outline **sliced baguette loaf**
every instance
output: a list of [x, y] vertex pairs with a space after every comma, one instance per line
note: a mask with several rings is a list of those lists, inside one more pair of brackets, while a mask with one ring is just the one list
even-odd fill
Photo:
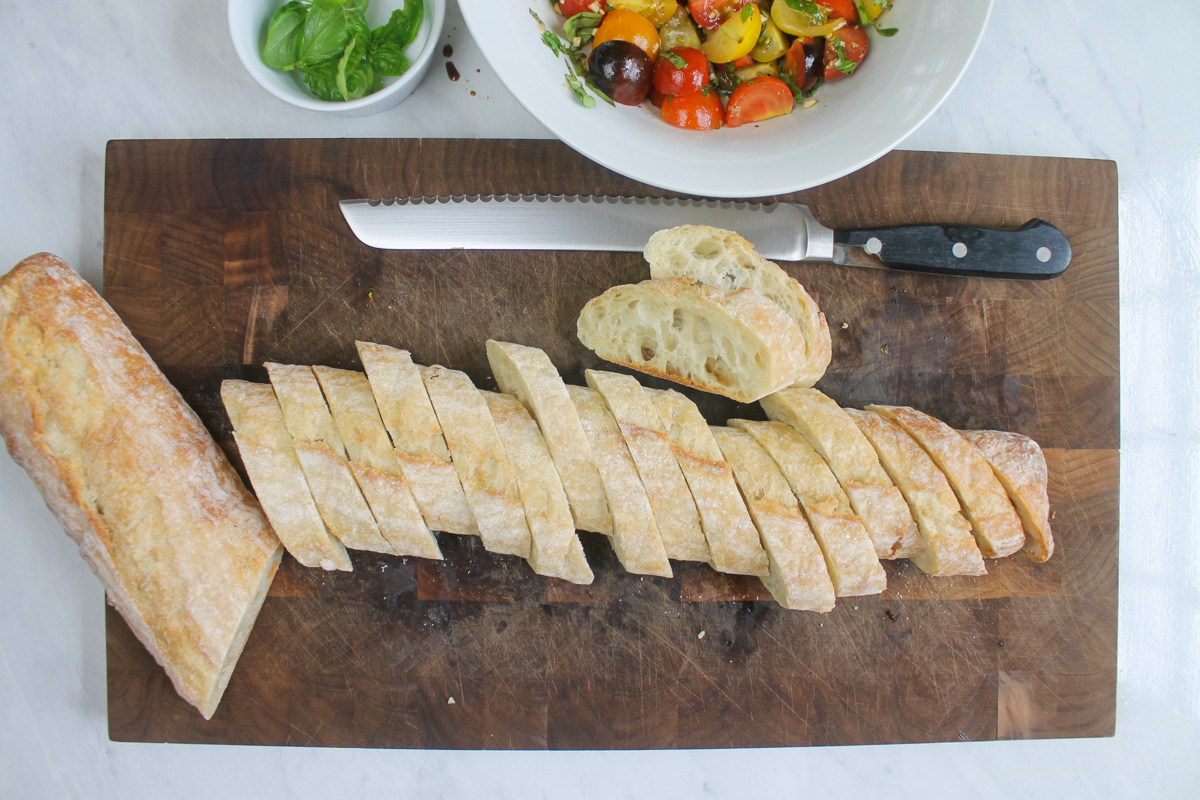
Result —
[[917, 442], [898, 425], [871, 410], [846, 409], [876, 450], [884, 467], [907, 501], [920, 530], [924, 546], [921, 552], [909, 558], [917, 567], [931, 575], [981, 575], [987, 572], [969, 524], [961, 515], [958, 501], [944, 476]]
[[650, 266], [652, 278], [688, 278], [729, 291], [744, 288], [755, 290], [776, 303], [797, 323], [804, 340], [805, 366], [792, 385], [811, 387], [823, 376], [831, 360], [831, 337], [825, 316], [803, 286], [777, 265], [761, 256], [746, 239], [733, 232], [707, 226], [686, 225], [654, 233], [645, 247], [644, 254]]
[[613, 522], [612, 545], [618, 559], [624, 568], [631, 573], [671, 577], [673, 573], [643, 484], [616, 421], [597, 392], [589, 388], [567, 385], [566, 389], [576, 409], [603, 484]]
[[589, 386], [598, 391], [619, 427], [646, 491], [668, 558], [679, 560], [709, 561], [710, 553], [701, 525], [698, 512], [685, 478], [672, 450], [666, 428], [654, 405], [638, 381], [630, 376], [598, 370], [585, 370], [585, 380]]
[[769, 570], [768, 558], [760, 541], [759, 534], [738, 489], [732, 470], [706, 421], [695, 404], [675, 390], [647, 390], [667, 429], [671, 448], [683, 472], [699, 514], [703, 530], [708, 543], [713, 568], [721, 572], [767, 577]]
[[1054, 542], [1049, 520], [1048, 473], [1046, 459], [1038, 443], [1022, 434], [998, 431], [960, 431], [963, 437], [980, 449], [1008, 494], [1021, 519], [1025, 531], [1024, 554], [1039, 564], [1048, 560], [1054, 552]]
[[873, 405], [868, 408], [898, 424], [921, 445], [944, 475], [959, 501], [961, 508], [972, 528], [976, 542], [983, 556], [991, 558], [1004, 557], [1020, 550], [1026, 539], [1021, 521], [1000, 482], [982, 453], [947, 424], [913, 408]]
[[873, 541], [877, 555], [882, 559], [906, 558], [920, 551], [922, 544], [919, 532], [904, 498], [881, 465], [874, 449], [854, 422], [836, 402], [816, 389], [787, 388], [762, 399], [761, 404], [768, 417], [796, 428], [827, 463], [845, 491], [855, 512], [861, 519]]
[[730, 292], [686, 279], [663, 279], [613, 287], [586, 304], [577, 321], [578, 339], [602, 358], [646, 373], [745, 402], [752, 402], [793, 383], [805, 369], [804, 338], [798, 326], [777, 304], [751, 289]]
[[367, 501], [384, 537], [393, 546], [393, 553], [435, 559], [442, 558], [437, 541], [423, 519], [401, 471], [400, 466], [380, 417], [366, 376], [361, 373], [315, 365], [313, 370], [322, 389], [337, 430], [346, 447], [351, 470]]
[[493, 552], [514, 555], [528, 559], [530, 555], [531, 537], [515, 476], [484, 398], [465, 373], [439, 366], [421, 368], [422, 378], [451, 453], [453, 463], [486, 549]]
[[591, 451], [574, 405], [557, 370], [543, 350], [522, 345], [489, 340], [486, 345], [489, 362], [501, 391], [516, 397], [527, 409], [539, 426], [560, 477], [570, 505], [575, 525], [579, 529], [606, 534], [612, 532], [612, 520], [600, 475], [592, 459]]
[[319, 512], [331, 533], [350, 549], [394, 554], [394, 548], [383, 535], [349, 467], [344, 444], [335, 427], [318, 381], [311, 367], [307, 366], [267, 363], [266, 367], [283, 414], [285, 425], [294, 442], [294, 447]]
[[344, 546], [330, 534], [318, 511], [295, 451], [291, 437], [287, 432], [278, 402], [270, 385], [228, 379], [221, 384], [221, 396], [234, 430], [234, 437], [244, 466], [260, 503], [272, 527], [289, 553], [302, 565], [330, 570], [352, 571], [350, 558]]
[[780, 606], [798, 610], [831, 611], [835, 603], [835, 592], [824, 556], [788, 484], [770, 457], [749, 434], [737, 429], [713, 427], [712, 434], [730, 465], [770, 559], [770, 571], [762, 580]]
[[478, 530], [451, 460], [450, 452], [421, 378], [420, 370], [407, 351], [372, 343], [356, 342], [380, 415], [389, 434], [404, 477], [430, 529], [465, 535], [478, 535]]
[[535, 422], [521, 403], [510, 395], [482, 391], [510, 463], [519, 466], [515, 473], [531, 537], [529, 564], [537, 574], [560, 578], [579, 584], [591, 584], [594, 576], [586, 560], [574, 523], [562, 484], [544, 440]]
[[830, 577], [838, 597], [880, 593], [886, 588], [886, 576], [875, 553], [874, 546], [861, 521], [854, 513], [847, 497], [824, 461], [793, 428], [782, 423], [731, 420], [729, 425], [747, 432], [765, 450], [782, 473], [799, 502], [824, 554]]

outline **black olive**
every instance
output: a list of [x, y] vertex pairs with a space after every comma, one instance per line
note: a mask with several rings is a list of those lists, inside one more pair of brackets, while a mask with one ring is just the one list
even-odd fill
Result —
[[638, 105], [646, 98], [653, 84], [653, 65], [647, 54], [634, 44], [618, 40], [611, 40], [602, 43], [594, 48], [589, 59], [589, 71], [598, 88], [616, 102], [627, 105]]

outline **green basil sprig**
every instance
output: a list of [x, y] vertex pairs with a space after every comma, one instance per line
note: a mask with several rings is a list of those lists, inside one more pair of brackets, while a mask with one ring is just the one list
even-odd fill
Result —
[[321, 100], [346, 101], [360, 98], [376, 91], [382, 86], [381, 76], [401, 76], [411, 65], [403, 51], [415, 40], [423, 15], [423, 0], [406, 0], [403, 7], [394, 11], [386, 23], [372, 30], [365, 15], [370, 0], [291, 0], [276, 10], [269, 23], [266, 37], [260, 55], [267, 66], [285, 71], [298, 70], [312, 93]]

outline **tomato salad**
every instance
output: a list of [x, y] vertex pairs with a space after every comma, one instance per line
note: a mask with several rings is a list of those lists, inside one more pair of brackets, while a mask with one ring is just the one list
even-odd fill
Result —
[[595, 105], [589, 89], [605, 101], [637, 106], [649, 98], [666, 123], [693, 131], [745, 125], [793, 112], [797, 101], [807, 107], [815, 103], [811, 96], [821, 84], [851, 78], [870, 52], [869, 28], [886, 37], [897, 31], [879, 26], [877, 20], [891, 5], [891, 0], [555, 0], [553, 9], [565, 19], [562, 36], [550, 30], [534, 15], [543, 29], [543, 42], [568, 61], [567, 83], [584, 105]]

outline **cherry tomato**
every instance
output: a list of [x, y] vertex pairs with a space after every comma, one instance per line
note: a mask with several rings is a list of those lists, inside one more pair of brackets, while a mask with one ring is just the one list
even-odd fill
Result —
[[603, 13], [605, 5], [603, 0], [559, 0], [554, 5], [555, 10], [564, 17], [569, 18], [579, 13], [586, 12], [596, 12]]
[[607, 0], [615, 9], [627, 9], [641, 14], [646, 17], [657, 27], [666, 23], [673, 15], [678, 8], [677, 0]]
[[693, 18], [700, 26], [710, 30], [715, 30], [724, 19], [750, 2], [752, 0], [689, 0], [688, 8]]
[[749, 80], [739, 86], [729, 98], [726, 116], [727, 127], [736, 127], [748, 123], [757, 122], [789, 113], [794, 109], [794, 98], [792, 92], [782, 80], [767, 76], [761, 76]]
[[786, 54], [780, 67], [782, 73], [786, 73], [802, 91], [807, 92], [812, 90], [825, 71], [825, 40], [820, 38], [799, 38], [794, 41]]
[[610, 40], [595, 47], [589, 59], [589, 71], [600, 90], [617, 103], [628, 105], [638, 105], [644, 100], [653, 84], [654, 71], [652, 61], [641, 48], [634, 44], [620, 40]]
[[655, 108], [661, 109], [668, 95], [662, 93], [652, 86], [652, 87], [647, 97]]
[[816, 0], [818, 4], [826, 9], [830, 18], [840, 18], [855, 26], [859, 25], [859, 18], [857, 8], [853, 0]]
[[622, 9], [617, 9], [607, 13], [603, 18], [593, 38], [594, 47], [612, 40], [626, 41], [640, 48], [653, 60], [657, 55], [659, 48], [659, 38], [656, 28], [647, 18], [635, 12]]
[[662, 106], [662, 117], [665, 122], [677, 127], [698, 131], [713, 130], [721, 127], [724, 121], [724, 111], [717, 93], [711, 90], [705, 90], [681, 96], [667, 97]]
[[749, 4], [739, 11], [726, 18], [716, 30], [710, 33], [701, 46], [701, 50], [712, 63], [721, 64], [733, 62], [749, 54], [756, 45], [762, 29], [762, 15], [757, 4]]
[[[696, 49], [684, 47], [665, 52], [657, 61], [654, 74], [654, 88], [663, 95], [683, 95], [698, 91], [709, 83], [708, 61], [703, 53]], [[682, 60], [683, 66], [677, 66], [676, 62]]]
[[869, 42], [866, 32], [860, 27], [844, 26], [826, 39], [824, 55], [824, 77], [826, 82], [840, 80], [851, 75], [867, 56]]
[[748, 54], [731, 62], [730, 65], [735, 69], [743, 69], [751, 66], [756, 63], [753, 57]]

